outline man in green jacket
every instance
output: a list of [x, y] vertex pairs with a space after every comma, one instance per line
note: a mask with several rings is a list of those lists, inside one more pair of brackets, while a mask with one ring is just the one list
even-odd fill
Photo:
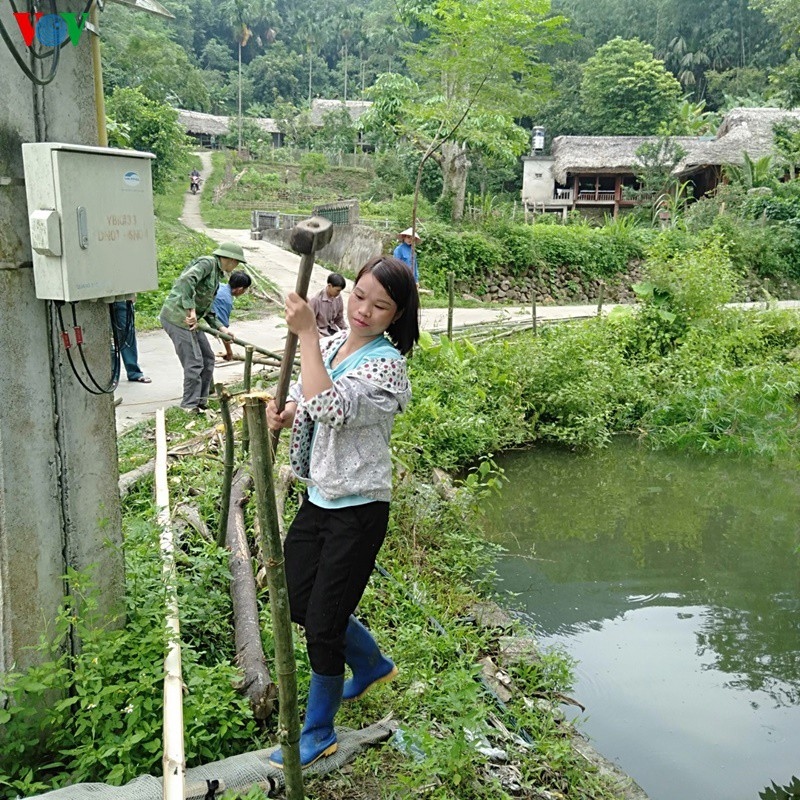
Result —
[[242, 247], [234, 243], [223, 243], [209, 256], [200, 257], [187, 266], [175, 282], [160, 312], [160, 322], [172, 341], [184, 372], [182, 408], [199, 414], [206, 408], [212, 384], [215, 356], [205, 334], [197, 328], [199, 319], [205, 319], [210, 326], [224, 333], [230, 332], [216, 318], [211, 310], [214, 298], [222, 277], [246, 262]]

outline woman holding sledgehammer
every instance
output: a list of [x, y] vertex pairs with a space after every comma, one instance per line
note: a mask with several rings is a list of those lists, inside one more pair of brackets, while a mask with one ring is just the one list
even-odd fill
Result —
[[[305, 720], [300, 739], [300, 760], [303, 767], [337, 750], [333, 720], [342, 700], [356, 700], [377, 683], [390, 680], [399, 672], [393, 662], [383, 655], [372, 636], [353, 614], [363, 594], [388, 528], [392, 470], [389, 443], [394, 416], [405, 409], [411, 395], [404, 358], [419, 338], [419, 298], [412, 274], [403, 262], [388, 256], [370, 259], [359, 272], [346, 308], [350, 329], [320, 341], [312, 308], [294, 292], [286, 300], [286, 322], [300, 342], [301, 378], [291, 387], [285, 409], [279, 413], [273, 400], [267, 406], [268, 425], [274, 430], [292, 426], [290, 462], [295, 475], [309, 486], [284, 543], [285, 566], [292, 620], [304, 627], [312, 672]], [[283, 767], [280, 750], [269, 757], [272, 765]], [[344, 681], [344, 664], [348, 664], [353, 676]]]

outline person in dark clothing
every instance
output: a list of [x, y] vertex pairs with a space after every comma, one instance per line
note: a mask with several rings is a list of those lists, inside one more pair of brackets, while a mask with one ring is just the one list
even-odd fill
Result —
[[115, 301], [112, 305], [112, 322], [121, 358], [125, 368], [128, 382], [151, 383], [151, 379], [145, 376], [138, 363], [138, 351], [135, 326], [135, 301], [130, 299], [125, 301]]

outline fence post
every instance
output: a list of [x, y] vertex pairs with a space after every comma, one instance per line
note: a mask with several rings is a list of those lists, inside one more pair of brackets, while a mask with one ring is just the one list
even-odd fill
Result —
[[531, 280], [531, 290], [532, 312], [532, 328], [533, 336], [537, 336], [537, 294], [536, 296], [537, 284], [535, 275]]
[[447, 334], [448, 338], [452, 340], [453, 317], [454, 307], [454, 272], [450, 271], [447, 278], [448, 290], [448, 311]]
[[267, 554], [266, 570], [275, 649], [275, 659], [279, 696], [279, 715], [278, 736], [284, 761], [287, 800], [303, 800], [304, 794], [299, 751], [300, 728], [298, 711], [296, 671], [288, 595], [275, 498], [271, 449], [266, 417], [266, 398], [252, 393], [244, 397], [251, 437], [252, 468], [256, 493], [256, 511], [260, 526], [259, 535], [262, 551]]
[[[245, 393], [249, 393], [251, 388], [252, 376], [252, 364], [254, 352], [254, 346], [250, 344], [245, 346], [245, 353], [243, 383], [243, 388]], [[242, 448], [245, 455], [249, 450], [250, 442], [248, 420], [244, 413], [242, 423]]]
[[597, 316], [602, 316], [602, 308], [604, 300], [605, 283], [601, 279], [599, 287], [599, 292], [597, 310]]

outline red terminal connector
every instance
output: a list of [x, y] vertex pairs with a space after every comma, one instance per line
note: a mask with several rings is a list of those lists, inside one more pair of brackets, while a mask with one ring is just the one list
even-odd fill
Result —
[[67, 331], [62, 331], [61, 334], [62, 339], [65, 349], [70, 349], [71, 343], [69, 335]]
[[75, 335], [76, 339], [76, 344], [80, 347], [83, 343], [82, 330], [80, 326], [74, 326]]

